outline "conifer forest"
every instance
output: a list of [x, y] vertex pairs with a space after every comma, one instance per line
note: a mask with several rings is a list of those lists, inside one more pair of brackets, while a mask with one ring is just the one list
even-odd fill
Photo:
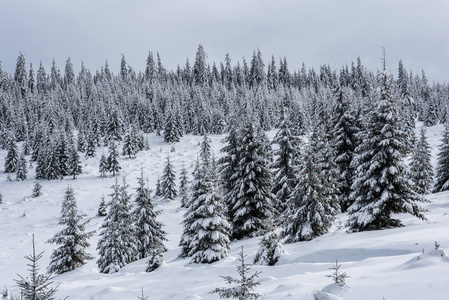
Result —
[[286, 57], [273, 56], [267, 61], [257, 48], [249, 58], [233, 59], [229, 53], [220, 61], [211, 61], [200, 43], [194, 59], [172, 70], [164, 66], [163, 53], [150, 52], [140, 66], [130, 66], [125, 55], [120, 56], [120, 70], [112, 71], [106, 60], [99, 70], [74, 65], [69, 57], [65, 62], [52, 62], [51, 68], [29, 62], [24, 54], [18, 54], [13, 74], [0, 67], [0, 271], [0, 296], [7, 299], [217, 299], [447, 299], [449, 273], [449, 218], [447, 213], [449, 186], [449, 84], [428, 81], [425, 71], [410, 70], [402, 61], [392, 62], [385, 51], [380, 51], [378, 69], [368, 69], [359, 57], [336, 69], [325, 63], [318, 68], [291, 65]]

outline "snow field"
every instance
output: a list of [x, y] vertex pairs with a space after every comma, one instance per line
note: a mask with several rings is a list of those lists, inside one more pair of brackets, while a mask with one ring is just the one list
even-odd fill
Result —
[[[341, 270], [351, 276], [345, 281], [350, 288], [342, 297], [347, 300], [420, 299], [447, 300], [449, 289], [449, 259], [443, 251], [449, 252], [449, 191], [425, 196], [432, 202], [424, 205], [429, 211], [426, 215], [429, 221], [421, 221], [409, 215], [399, 215], [406, 227], [388, 230], [348, 234], [338, 226], [338, 219], [344, 225], [347, 215], [340, 215], [328, 234], [310, 241], [284, 245], [286, 252], [275, 267], [253, 266], [251, 272], [260, 271], [260, 285], [255, 289], [266, 299], [313, 299], [313, 293], [331, 284], [331, 279], [325, 277], [336, 260], [342, 265]], [[137, 299], [142, 287], [149, 299], [171, 299], [175, 300], [218, 299], [218, 294], [208, 294], [213, 288], [226, 286], [221, 276], [236, 276], [238, 253], [243, 245], [247, 263], [252, 261], [258, 249], [258, 238], [232, 242], [229, 257], [212, 264], [188, 264], [190, 259], [178, 259], [180, 251], [178, 245], [181, 234], [184, 209], [180, 209], [180, 200], [166, 203], [156, 203], [156, 210], [163, 210], [158, 219], [166, 225], [168, 251], [165, 255], [165, 263], [153, 273], [145, 273], [147, 260], [143, 259], [127, 265], [115, 274], [99, 274], [95, 260], [89, 261], [86, 265], [71, 272], [56, 276], [52, 279], [59, 287], [58, 298], [69, 296], [71, 300], [100, 299], [116, 300]], [[0, 206], [0, 290], [5, 286], [15, 294], [19, 294], [14, 279], [28, 274], [24, 256], [31, 253], [31, 235], [35, 234], [37, 252], [46, 251], [39, 263], [42, 273], [46, 268], [55, 245], [44, 243], [62, 228], [57, 225], [64, 193], [69, 184], [74, 188], [79, 210], [87, 214], [91, 220], [85, 231], [98, 230], [90, 241], [88, 252], [97, 257], [98, 232], [104, 218], [95, 216], [103, 193], [109, 201], [110, 187], [116, 180], [110, 176], [101, 180], [98, 170], [99, 159], [106, 148], [98, 148], [96, 158], [82, 159], [83, 173], [75, 180], [69, 179], [50, 181], [41, 181], [43, 195], [37, 198], [30, 197], [34, 183], [34, 169], [29, 171], [27, 180], [20, 182], [7, 180], [7, 174], [3, 173], [3, 163], [0, 163], [0, 191], [3, 195], [3, 202]], [[126, 174], [130, 193], [134, 193], [141, 167], [148, 178], [149, 187], [154, 189], [157, 178], [161, 175], [168, 153], [178, 175], [184, 162], [190, 177], [202, 137], [189, 135], [181, 138], [181, 142], [174, 145], [167, 145], [161, 137], [150, 134], [150, 151], [139, 152], [136, 159], [120, 158], [122, 169], [121, 175]], [[431, 146], [434, 166], [443, 125], [438, 125], [427, 129], [428, 142]], [[220, 157], [221, 140], [224, 136], [210, 136], [212, 149], [216, 158]], [[6, 150], [0, 150], [0, 162], [4, 161]], [[434, 251], [435, 240], [439, 242], [441, 250]], [[268, 134], [272, 139], [275, 130]]]

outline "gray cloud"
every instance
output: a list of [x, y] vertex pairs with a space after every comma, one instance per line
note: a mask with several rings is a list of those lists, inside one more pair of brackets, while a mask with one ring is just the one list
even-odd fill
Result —
[[48, 69], [53, 58], [62, 70], [69, 55], [77, 69], [83, 60], [89, 69], [99, 69], [106, 59], [113, 70], [118, 71], [121, 53], [125, 55], [128, 63], [137, 70], [143, 70], [148, 50], [160, 52], [163, 63], [170, 69], [175, 69], [177, 64], [183, 65], [187, 57], [193, 61], [198, 44], [202, 43], [208, 55], [210, 62], [223, 60], [225, 54], [230, 53], [233, 61], [241, 60], [244, 55], [249, 61], [253, 50], [260, 48], [267, 62], [272, 54], [277, 58], [287, 56], [290, 69], [300, 68], [303, 61], [308, 67], [316, 67], [327, 62], [336, 69], [355, 60], [359, 55], [367, 68], [379, 69], [382, 46], [387, 49], [388, 66], [395, 74], [398, 60], [402, 59], [405, 66], [418, 74], [424, 68], [430, 80], [449, 82], [449, 2], [445, 0], [426, 1], [410, 0], [383, 1], [335, 0], [312, 1], [294, 0], [275, 1], [261, 0], [190, 0], [140, 1], [98, 0], [94, 1], [80, 0], [65, 1], [55, 0], [4, 0], [1, 4], [0, 33], [0, 59], [4, 68], [12, 73], [19, 52], [24, 53], [28, 61], [38, 65], [40, 59]]

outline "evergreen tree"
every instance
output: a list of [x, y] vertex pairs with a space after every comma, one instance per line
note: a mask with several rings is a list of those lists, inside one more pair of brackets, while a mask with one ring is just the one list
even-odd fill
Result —
[[96, 151], [97, 143], [95, 135], [95, 133], [90, 130], [87, 135], [86, 144], [85, 158], [91, 158], [96, 156]]
[[117, 147], [117, 145], [113, 142], [112, 141], [109, 147], [109, 155], [106, 161], [107, 161], [108, 170], [110, 173], [111, 171], [113, 176], [117, 176], [116, 175], [121, 169], [120, 163], [119, 163], [118, 159], [119, 155]]
[[255, 256], [254, 260], [254, 264], [258, 264], [270, 266], [274, 266], [279, 260], [284, 251], [280, 238], [276, 231], [275, 227], [273, 225], [272, 229], [267, 232], [262, 238], [259, 243], [259, 248]]
[[145, 185], [143, 177], [143, 170], [141, 176], [138, 180], [139, 186], [137, 189], [137, 194], [135, 200], [136, 204], [136, 208], [133, 213], [136, 220], [135, 224], [137, 229], [138, 251], [137, 258], [139, 259], [151, 256], [155, 250], [161, 250], [161, 252], [167, 251], [164, 242], [167, 241], [166, 236], [166, 232], [162, 231], [163, 224], [155, 219], [160, 213], [160, 211], [154, 211], [154, 206], [151, 199], [150, 192]]
[[88, 240], [95, 232], [85, 232], [85, 227], [88, 221], [82, 223], [82, 219], [87, 215], [78, 212], [77, 203], [73, 189], [69, 186], [66, 191], [64, 199], [61, 208], [61, 216], [58, 224], [66, 227], [54, 235], [55, 236], [46, 242], [59, 245], [59, 248], [55, 249], [52, 254], [50, 259], [50, 263], [47, 272], [59, 274], [71, 271], [78, 267], [86, 264], [86, 260], [90, 260], [94, 258], [84, 250], [90, 246]]
[[350, 104], [348, 100], [346, 92], [341, 89], [341, 87], [337, 87], [334, 93], [336, 100], [333, 109], [333, 116], [331, 119], [332, 134], [333, 138], [332, 145], [335, 155], [335, 163], [337, 164], [339, 176], [338, 183], [341, 211], [345, 212], [351, 204], [349, 197], [353, 180], [354, 171], [351, 165], [352, 159], [353, 161], [355, 148], [357, 143], [356, 138], [357, 129], [355, 118], [351, 110]]
[[113, 273], [117, 272], [125, 265], [135, 259], [136, 253], [136, 240], [134, 235], [135, 231], [133, 227], [132, 217], [130, 209], [131, 209], [128, 197], [123, 197], [124, 188], [118, 184], [118, 178], [112, 187], [113, 191], [110, 195], [111, 199], [108, 213], [101, 227], [100, 238], [97, 247], [99, 254], [97, 264], [101, 273]]
[[36, 179], [44, 179], [48, 180], [63, 179], [63, 176], [61, 172], [60, 165], [59, 155], [56, 140], [50, 140], [47, 146], [39, 152], [39, 156], [37, 160], [36, 173]]
[[102, 195], [98, 210], [97, 215], [98, 216], [103, 217], [107, 215], [107, 206], [106, 204], [104, 195]]
[[103, 153], [100, 159], [99, 166], [100, 177], [103, 178], [107, 177], [106, 176], [106, 172], [108, 172], [110, 168], [109, 167], [107, 159], [105, 155]]
[[176, 112], [174, 108], [170, 108], [168, 112], [167, 111], [167, 115], [164, 128], [164, 141], [168, 143], [175, 143], [180, 141], [180, 137], [182, 136], [182, 130], [179, 123], [177, 120]]
[[427, 141], [426, 136], [426, 131], [424, 127], [420, 130], [420, 138], [417, 143], [414, 151], [411, 158], [411, 178], [414, 183], [414, 187], [416, 192], [420, 194], [425, 194], [429, 193], [432, 185], [433, 179], [433, 171], [431, 163], [431, 158], [430, 147]]
[[235, 178], [235, 184], [228, 196], [230, 200], [230, 219], [233, 224], [232, 238], [239, 239], [256, 236], [265, 233], [269, 222], [273, 216], [273, 206], [274, 196], [271, 192], [272, 188], [272, 180], [270, 170], [268, 169], [267, 150], [267, 144], [264, 143], [263, 133], [256, 126], [256, 124], [252, 118], [248, 118], [244, 126], [240, 129], [239, 134], [240, 146], [238, 150], [240, 152], [237, 172], [231, 176]]
[[183, 163], [179, 178], [180, 185], [179, 188], [179, 195], [181, 198], [181, 207], [187, 207], [189, 192], [188, 194], [189, 181], [188, 177], [188, 173], [185, 167], [184, 163]]
[[81, 164], [80, 157], [74, 144], [72, 144], [70, 149], [69, 152], [68, 166], [68, 170], [67, 175], [73, 176], [73, 179], [76, 179], [76, 176], [82, 173], [82, 168]]
[[217, 288], [209, 293], [218, 293], [221, 299], [227, 299], [250, 300], [254, 300], [258, 299], [262, 297], [260, 294], [253, 292], [255, 287], [261, 283], [256, 280], [261, 272], [256, 272], [252, 275], [248, 277], [248, 273], [250, 269], [248, 264], [245, 263], [245, 256], [243, 252], [243, 245], [242, 249], [239, 253], [239, 260], [241, 264], [237, 267], [237, 271], [240, 277], [239, 279], [234, 278], [230, 276], [222, 276], [227, 284], [237, 284], [237, 287], [225, 288]]
[[108, 141], [121, 141], [123, 137], [124, 126], [122, 117], [119, 111], [118, 110], [114, 110], [111, 115], [107, 126], [106, 139]]
[[26, 179], [27, 175], [27, 171], [28, 171], [27, 167], [27, 163], [25, 157], [26, 156], [22, 153], [19, 158], [16, 173], [16, 180], [19, 181], [19, 180], [22, 181]]
[[122, 155], [128, 155], [130, 159], [131, 158], [135, 157], [135, 156], [140, 149], [139, 148], [137, 135], [133, 126], [128, 132], [124, 139], [122, 153]]
[[20, 97], [25, 98], [28, 88], [28, 74], [27, 74], [25, 57], [21, 52], [18, 58], [17, 58], [15, 71], [14, 76], [14, 81], [19, 92], [20, 92]]
[[6, 155], [5, 159], [4, 172], [7, 173], [15, 173], [17, 170], [19, 162], [19, 149], [15, 140], [15, 138], [10, 138], [7, 155]]
[[441, 140], [441, 144], [439, 146], [439, 152], [437, 156], [437, 164], [435, 172], [435, 183], [433, 187], [433, 192], [435, 193], [445, 191], [449, 189], [449, 123], [446, 123], [444, 132]]
[[233, 189], [238, 179], [236, 175], [239, 168], [238, 163], [240, 160], [240, 156], [241, 154], [239, 149], [240, 145], [240, 141], [238, 137], [238, 128], [236, 124], [236, 120], [235, 119], [230, 122], [230, 127], [228, 131], [228, 135], [221, 141], [226, 145], [220, 151], [225, 153], [223, 157], [219, 160], [219, 172], [220, 178], [222, 183], [221, 188], [223, 192], [225, 202], [228, 206], [228, 211], [230, 211], [233, 205], [234, 200]]
[[23, 278], [20, 274], [19, 277], [20, 279], [15, 280], [19, 287], [21, 294], [21, 299], [26, 300], [35, 300], [39, 299], [46, 300], [55, 300], [54, 296], [57, 291], [57, 286], [55, 287], [52, 286], [53, 282], [50, 281], [51, 273], [47, 274], [39, 274], [40, 268], [38, 264], [39, 260], [42, 258], [43, 252], [36, 254], [35, 250], [34, 233], [32, 239], [32, 244], [33, 250], [32, 254], [24, 257], [30, 262], [26, 265], [29, 267], [29, 277]]
[[350, 198], [354, 203], [348, 208], [349, 218], [347, 224], [352, 231], [377, 230], [387, 228], [402, 226], [400, 220], [392, 219], [392, 214], [407, 213], [424, 220], [424, 209], [419, 206], [419, 201], [424, 203], [425, 199], [417, 195], [412, 189], [412, 182], [406, 178], [406, 170], [403, 164], [403, 159], [405, 152], [404, 135], [400, 127], [401, 123], [398, 116], [391, 87], [391, 83], [384, 64], [384, 71], [381, 78], [381, 93], [362, 132], [361, 143], [356, 149], [357, 154], [351, 165], [356, 170], [355, 179], [352, 185]]
[[285, 227], [281, 235], [286, 238], [286, 243], [292, 243], [300, 241], [310, 240], [328, 232], [336, 215], [339, 211], [334, 199], [329, 196], [322, 170], [322, 166], [319, 160], [317, 148], [314, 141], [308, 145], [301, 164], [299, 174], [299, 179], [293, 195], [289, 201], [287, 210], [285, 212]]
[[169, 155], [167, 155], [166, 162], [161, 180], [161, 191], [163, 199], [166, 201], [174, 200], [177, 195], [175, 180], [176, 180], [176, 174], [174, 170], [174, 168], [170, 161]]
[[199, 158], [197, 158], [194, 170], [192, 173], [193, 177], [192, 181], [190, 183], [190, 192], [187, 204], [188, 209], [184, 215], [183, 222], [183, 233], [179, 245], [181, 248], [181, 252], [179, 256], [184, 258], [191, 256], [192, 246], [191, 242], [195, 233], [193, 229], [193, 224], [196, 220], [196, 215], [192, 214], [196, 210], [191, 206], [193, 205], [192, 201], [194, 201], [200, 197], [205, 191], [204, 183], [202, 180], [203, 173], [200, 164]]
[[280, 127], [272, 142], [273, 144], [277, 144], [280, 146], [273, 152], [276, 158], [271, 167], [273, 170], [274, 176], [273, 193], [276, 197], [277, 202], [275, 207], [280, 214], [285, 210], [288, 201], [297, 183], [297, 174], [298, 162], [300, 155], [300, 141], [299, 137], [293, 135], [290, 130], [291, 125], [285, 108], [283, 106], [282, 113], [282, 117]]
[[204, 50], [202, 45], [200, 44], [198, 47], [194, 64], [193, 69], [193, 79], [195, 84], [200, 85], [207, 83], [208, 81], [207, 65], [206, 60], [207, 55]]
[[39, 182], [36, 181], [34, 187], [33, 186], [32, 196], [33, 198], [40, 197], [38, 196], [42, 195], [41, 189], [42, 187]]
[[163, 259], [163, 252], [168, 251], [163, 242], [167, 241], [166, 236], [166, 232], [162, 230], [163, 224], [156, 220], [161, 211], [155, 211], [150, 195], [150, 192], [145, 185], [143, 177], [143, 170], [139, 179], [139, 186], [137, 189], [137, 193], [135, 201], [136, 203], [136, 208], [133, 213], [136, 220], [135, 224], [136, 226], [136, 235], [138, 243], [137, 252], [137, 258], [140, 259], [148, 257], [150, 258], [148, 263], [147, 272], [151, 272], [159, 266]]
[[163, 193], [162, 194], [162, 189], [161, 184], [159, 176], [156, 183], [155, 196], [158, 197], [162, 197]]
[[62, 176], [64, 176], [68, 175], [68, 168], [69, 168], [68, 164], [70, 157], [70, 151], [67, 138], [65, 132], [61, 131], [56, 141], [56, 150], [59, 163], [59, 172], [60, 172]]
[[[189, 202], [189, 208], [185, 215], [185, 225], [190, 226], [183, 231], [190, 232], [190, 249], [188, 256], [192, 257], [191, 263], [212, 263], [226, 257], [230, 249], [230, 234], [231, 226], [227, 220], [227, 208], [221, 197], [216, 181], [214, 181], [214, 175], [215, 171], [212, 166], [212, 162], [202, 159], [199, 167], [196, 186], [202, 188], [192, 192], [192, 198]], [[199, 154], [203, 157], [207, 157], [202, 153]], [[205, 141], [207, 144], [207, 137]]]

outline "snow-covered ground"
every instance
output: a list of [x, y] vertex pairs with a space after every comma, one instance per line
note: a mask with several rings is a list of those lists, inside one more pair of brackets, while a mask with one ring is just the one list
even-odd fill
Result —
[[[286, 252], [275, 267], [253, 266], [251, 272], [261, 271], [260, 278], [261, 285], [256, 288], [264, 299], [313, 299], [313, 293], [332, 283], [327, 276], [336, 259], [342, 265], [341, 270], [351, 276], [345, 281], [350, 288], [342, 297], [347, 300], [380, 300], [417, 299], [449, 300], [449, 259], [443, 249], [449, 250], [449, 191], [426, 196], [432, 203], [426, 204], [428, 221], [421, 221], [407, 215], [399, 215], [406, 227], [388, 230], [348, 234], [338, 226], [346, 221], [346, 215], [340, 215], [329, 233], [311, 241], [285, 245]], [[182, 230], [181, 223], [184, 211], [177, 200], [169, 203], [158, 203], [157, 208], [163, 211], [159, 218], [165, 225], [169, 240], [165, 263], [153, 273], [145, 273], [147, 260], [141, 260], [128, 265], [115, 274], [102, 274], [98, 272], [95, 259], [77, 270], [53, 277], [54, 284], [59, 284], [58, 298], [69, 296], [70, 300], [102, 299], [114, 300], [135, 299], [141, 294], [141, 287], [150, 299], [171, 299], [175, 300], [218, 299], [218, 294], [208, 294], [213, 288], [226, 286], [221, 276], [230, 275], [237, 278], [236, 269], [239, 251], [242, 245], [247, 256], [247, 262], [251, 262], [258, 248], [258, 239], [249, 239], [232, 243], [230, 255], [221, 261], [208, 265], [188, 264], [189, 260], [176, 258], [180, 252], [178, 244]], [[24, 256], [31, 253], [31, 235], [35, 235], [37, 252], [45, 251], [40, 263], [42, 271], [47, 267], [54, 245], [44, 243], [62, 228], [57, 225], [60, 208], [67, 185], [74, 187], [79, 209], [88, 215], [91, 220], [87, 230], [98, 230], [104, 219], [96, 216], [102, 193], [108, 198], [114, 179], [110, 177], [101, 180], [98, 170], [99, 158], [107, 149], [98, 149], [96, 158], [83, 159], [83, 173], [77, 180], [41, 181], [43, 195], [37, 198], [31, 198], [34, 182], [34, 170], [30, 170], [28, 177], [24, 182], [8, 181], [2, 165], [7, 151], [0, 151], [0, 191], [3, 195], [3, 202], [0, 206], [0, 290], [5, 286], [17, 296], [18, 290], [13, 279], [18, 279], [17, 273], [25, 277], [28, 273]], [[191, 171], [202, 138], [188, 135], [182, 138], [180, 143], [174, 144], [175, 152], [169, 152], [173, 146], [165, 144], [160, 136], [150, 135], [151, 150], [139, 153], [136, 159], [121, 158], [122, 174], [126, 174], [130, 192], [137, 187], [137, 180], [142, 166], [152, 189], [161, 173], [168, 153], [179, 175], [182, 163]], [[434, 164], [443, 126], [439, 125], [428, 129], [427, 135], [431, 144]], [[221, 141], [224, 136], [211, 136], [212, 144], [216, 157], [220, 156]], [[97, 256], [98, 231], [91, 241], [90, 253]], [[440, 244], [440, 251], [433, 251], [435, 240]]]

